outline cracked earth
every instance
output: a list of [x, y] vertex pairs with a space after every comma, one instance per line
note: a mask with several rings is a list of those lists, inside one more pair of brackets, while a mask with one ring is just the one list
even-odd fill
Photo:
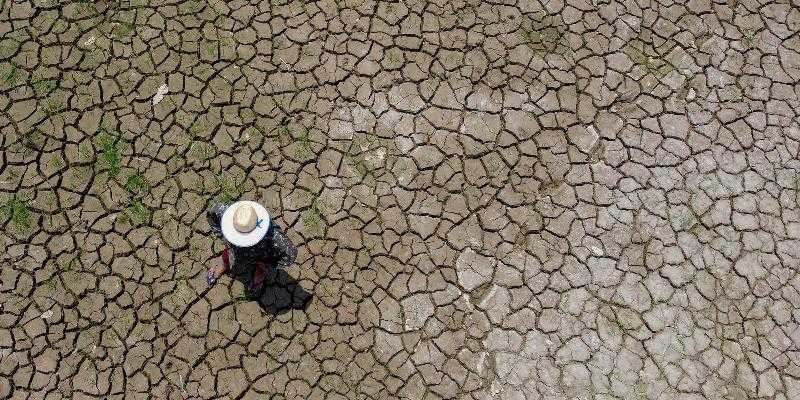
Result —
[[[78, 2], [0, 0], [0, 237], [3, 249], [0, 282], [0, 398], [266, 399], [799, 399], [800, 383], [800, 4], [795, 0], [588, 1], [562, 0], [385, 2], [344, 0], [310, 2], [137, 0]], [[247, 298], [241, 277], [226, 276], [209, 288], [203, 276], [223, 247], [211, 234], [204, 213], [213, 203], [243, 198], [263, 202], [300, 250], [295, 265], [271, 274], [261, 298]]]

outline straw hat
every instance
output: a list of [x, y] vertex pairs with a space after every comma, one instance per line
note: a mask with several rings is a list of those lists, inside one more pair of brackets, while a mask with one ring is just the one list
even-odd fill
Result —
[[253, 201], [239, 201], [229, 206], [225, 211], [221, 219], [221, 227], [223, 235], [228, 242], [237, 247], [249, 247], [254, 245], [260, 241], [266, 234], [269, 228], [270, 220], [269, 214], [263, 206]]

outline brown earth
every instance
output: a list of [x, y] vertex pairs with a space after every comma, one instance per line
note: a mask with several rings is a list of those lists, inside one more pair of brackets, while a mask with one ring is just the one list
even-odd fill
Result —
[[[75, 2], [0, 0], [0, 193], [3, 254], [0, 295], [0, 397], [15, 399], [105, 398], [386, 399], [800, 399], [800, 85], [800, 2], [751, 0], [436, 2], [141, 1]], [[241, 277], [225, 276], [214, 288], [205, 285], [205, 269], [223, 247], [212, 237], [204, 215], [212, 203], [240, 198], [262, 201], [301, 250], [295, 266], [271, 273], [263, 297], [247, 299]]]

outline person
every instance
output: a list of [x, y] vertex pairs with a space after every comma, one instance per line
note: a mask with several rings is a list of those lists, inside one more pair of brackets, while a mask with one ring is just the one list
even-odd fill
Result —
[[285, 268], [293, 263], [297, 255], [297, 250], [283, 231], [271, 220], [268, 211], [259, 203], [252, 201], [237, 201], [230, 205], [222, 204], [216, 204], [207, 211], [207, 218], [212, 232], [223, 239], [226, 245], [222, 253], [222, 264], [210, 266], [207, 273], [207, 283], [212, 286], [225, 272], [232, 268], [243, 268], [249, 266], [253, 267], [252, 277], [247, 289], [253, 295], [258, 294], [266, 277], [267, 271], [267, 263], [271, 263], [280, 268]]

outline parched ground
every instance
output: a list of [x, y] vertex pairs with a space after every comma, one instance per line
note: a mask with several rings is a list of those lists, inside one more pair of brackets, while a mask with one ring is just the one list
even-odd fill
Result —
[[[797, 0], [618, 1], [614, 0], [376, 2], [371, 0], [302, 2], [137, 0], [78, 2], [0, 0], [0, 268], [0, 398], [270, 399], [799, 399], [800, 391], [800, 6]], [[262, 297], [247, 299], [241, 276], [228, 276], [209, 289], [203, 275], [223, 246], [210, 233], [204, 212], [212, 203], [242, 198], [264, 202], [300, 250], [296, 265], [271, 275]]]

